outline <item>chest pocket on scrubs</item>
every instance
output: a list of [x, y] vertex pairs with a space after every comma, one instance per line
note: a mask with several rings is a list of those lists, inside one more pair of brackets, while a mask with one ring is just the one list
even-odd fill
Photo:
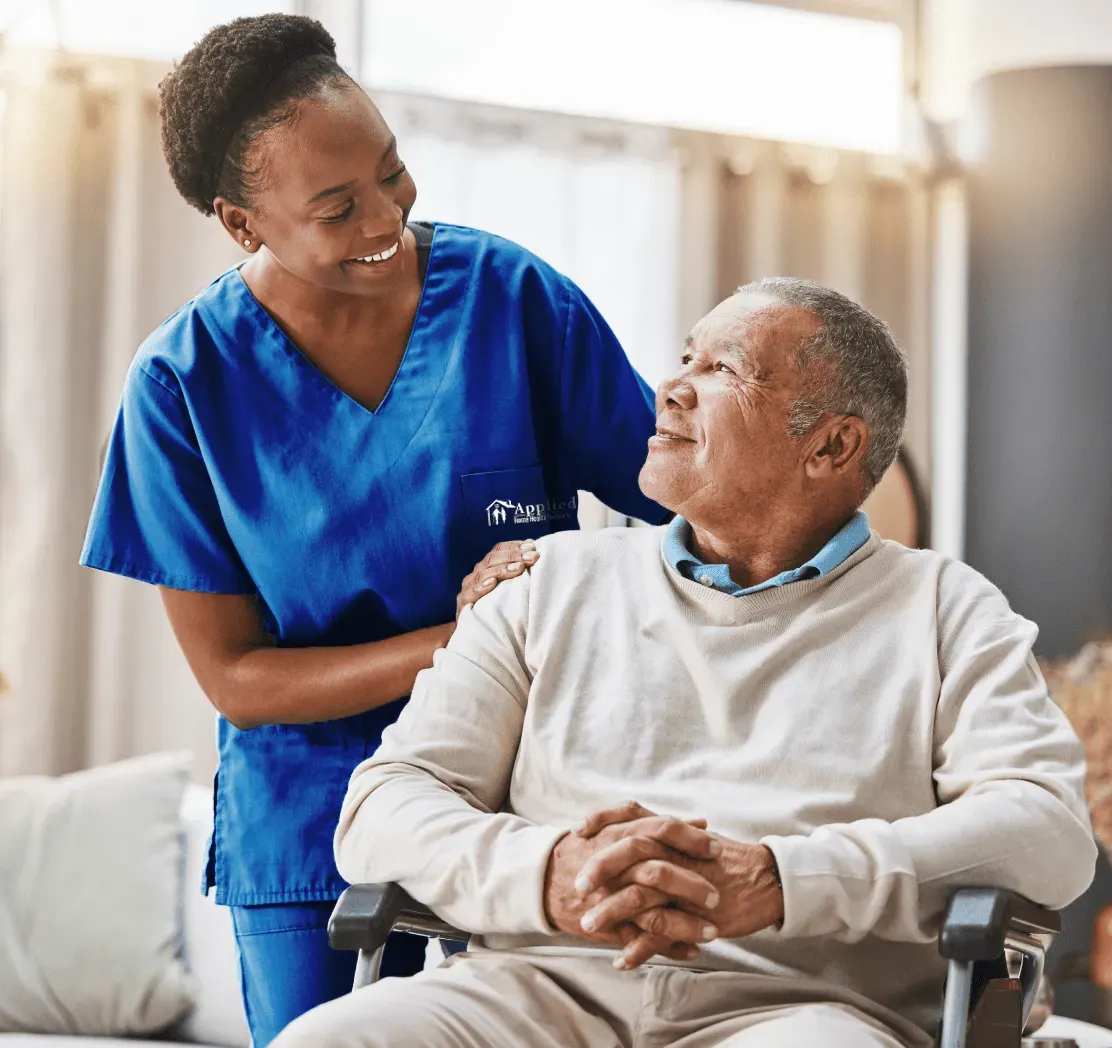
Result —
[[537, 467], [464, 474], [461, 478], [467, 515], [469, 534], [484, 553], [501, 541], [519, 541], [574, 527], [577, 509], [575, 494], [563, 501], [553, 501], [546, 490], [542, 469]]

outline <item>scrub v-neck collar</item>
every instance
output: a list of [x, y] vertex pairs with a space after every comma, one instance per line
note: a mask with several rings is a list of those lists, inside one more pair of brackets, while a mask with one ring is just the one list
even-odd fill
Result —
[[[381, 418], [390, 403], [395, 386], [406, 368], [415, 339], [426, 295], [428, 271], [422, 284], [417, 308], [403, 354], [387, 388], [377, 407], [372, 410], [345, 391], [321, 370], [281, 327], [275, 319], [256, 297], [241, 273], [244, 262], [234, 268], [231, 275], [240, 283], [248, 306], [256, 311], [260, 328], [270, 328], [272, 337], [287, 356], [311, 374], [314, 380], [326, 387], [329, 392], [349, 402], [353, 408], [366, 414], [372, 419]], [[429, 272], [432, 268], [432, 251], [430, 246]]]
[[203, 309], [207, 319], [223, 330], [235, 352], [248, 352], [263, 380], [277, 387], [293, 411], [313, 411], [313, 404], [325, 400], [334, 414], [332, 419], [323, 419], [325, 434], [332, 423], [365, 428], [368, 435], [367, 451], [383, 469], [396, 463], [423, 423], [449, 370], [448, 357], [454, 352], [456, 340], [444, 326], [457, 285], [465, 289], [473, 262], [451, 227], [434, 226], [426, 275], [405, 352], [383, 399], [373, 412], [343, 391], [302, 352], [254, 296], [237, 267], [224, 275], [218, 299]]

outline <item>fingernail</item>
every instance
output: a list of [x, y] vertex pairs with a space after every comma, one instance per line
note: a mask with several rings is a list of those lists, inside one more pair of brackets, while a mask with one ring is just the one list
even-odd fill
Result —
[[597, 927], [598, 921], [596, 916], [592, 914], [586, 914], [581, 920], [581, 927], [585, 930], [592, 931]]
[[715, 908], [718, 904], [720, 900], [720, 894], [716, 891], [712, 891], [707, 895], [706, 906], [709, 910]]
[[704, 925], [702, 929], [702, 937], [704, 941], [710, 941], [717, 937], [717, 929], [712, 925]]
[[519, 571], [522, 566], [520, 562], [516, 562], [509, 565], [507, 570], [513, 572]]
[[494, 585], [495, 579], [493, 578], [489, 578], [481, 583], [480, 588], [485, 589], [490, 587]]
[[585, 893], [590, 889], [590, 879], [585, 875], [579, 875], [574, 882], [574, 886], [578, 892]]
[[699, 950], [695, 947], [691, 947], [686, 953], [686, 959], [693, 960], [699, 956]]
[[721, 854], [722, 849], [721, 842], [717, 840], [712, 840], [709, 844], [708, 851], [711, 857], [716, 857]]
[[613, 967], [619, 970], [627, 970], [629, 966], [629, 962], [623, 957], [620, 956], [614, 960]]
[[519, 544], [519, 549], [524, 550], [532, 550], [536, 548], [535, 543], [531, 540], [525, 540]]
[[522, 555], [522, 559], [527, 563], [531, 563], [535, 561], [537, 556], [536, 552], [524, 552]]

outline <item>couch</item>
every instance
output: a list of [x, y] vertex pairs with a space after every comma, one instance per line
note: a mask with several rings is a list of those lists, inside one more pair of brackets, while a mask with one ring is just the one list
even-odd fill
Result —
[[182, 1024], [162, 1035], [162, 1040], [90, 1038], [0, 1032], [0, 1047], [5, 1048], [86, 1048], [90, 1044], [98, 1048], [138, 1048], [143, 1045], [192, 1043], [221, 1048], [250, 1048], [250, 1038], [241, 1002], [238, 964], [230, 912], [199, 892], [212, 824], [212, 796], [209, 790], [192, 784], [186, 789], [181, 808], [182, 831], [185, 844], [185, 858], [182, 885], [181, 915], [184, 953], [197, 985], [196, 1005]]

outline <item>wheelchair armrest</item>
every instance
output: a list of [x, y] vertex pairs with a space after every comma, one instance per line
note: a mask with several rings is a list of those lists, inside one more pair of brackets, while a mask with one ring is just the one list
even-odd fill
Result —
[[374, 952], [384, 945], [391, 931], [409, 932], [465, 942], [469, 936], [436, 916], [431, 910], [414, 900], [396, 883], [353, 885], [344, 891], [331, 914], [328, 925], [329, 944], [333, 950]]
[[1031, 902], [1025, 898], [1009, 891], [993, 888], [968, 888], [958, 890], [951, 898], [939, 939], [939, 951], [948, 960], [971, 962], [992, 960], [1002, 954], [1008, 933], [1055, 935], [1061, 930], [1059, 914]]

